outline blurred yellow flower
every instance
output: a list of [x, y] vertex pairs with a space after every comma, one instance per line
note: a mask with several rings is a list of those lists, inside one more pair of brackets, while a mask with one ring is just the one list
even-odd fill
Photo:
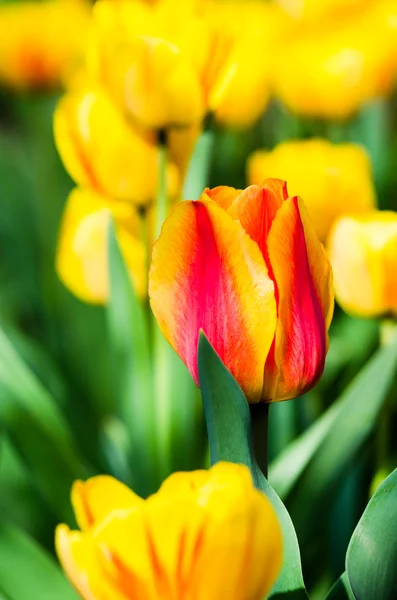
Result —
[[271, 504], [263, 494], [254, 489], [249, 471], [246, 467], [227, 463], [220, 463], [208, 471], [173, 474], [165, 481], [158, 492], [144, 501], [125, 486], [111, 477], [103, 476], [95, 477], [84, 483], [76, 482], [72, 491], [72, 499], [78, 524], [82, 531], [70, 531], [66, 525], [59, 525], [56, 534], [57, 553], [69, 578], [84, 600], [114, 599], [181, 600], [192, 597], [198, 600], [262, 600], [271, 589], [281, 565], [282, 545], [280, 527]]
[[64, 76], [83, 53], [85, 40], [90, 25], [90, 3], [83, 0], [45, 0], [43, 1], [0, 4], [0, 81], [16, 89], [37, 88], [46, 88], [59, 85]]
[[[139, 131], [128, 124], [104, 92], [83, 90], [78, 92], [70, 92], [61, 99], [55, 112], [54, 125], [56, 143], [63, 161], [70, 175], [80, 186], [89, 187], [106, 196], [140, 205], [144, 205], [154, 200], [157, 193], [158, 182], [159, 150], [156, 145], [154, 135]], [[168, 166], [168, 188], [171, 196], [176, 196], [178, 184], [178, 171], [171, 162]]]
[[271, 151], [260, 150], [252, 154], [248, 161], [247, 170], [249, 184], [261, 184], [265, 178], [274, 177], [288, 181], [289, 195], [303, 197], [320, 240], [324, 241], [335, 219], [344, 214], [363, 213], [376, 208], [376, 198], [369, 157], [362, 147], [352, 144], [334, 144], [324, 139], [315, 138], [308, 140], [292, 140], [281, 143]]
[[368, 215], [357, 217], [344, 217], [337, 221], [331, 232], [328, 245], [328, 249], [334, 272], [334, 279], [336, 296], [338, 301], [346, 311], [359, 316], [397, 315], [397, 213], [391, 212], [374, 211]]
[[293, 18], [306, 21], [315, 21], [321, 18], [334, 17], [338, 16], [343, 17], [349, 12], [357, 10], [361, 10], [371, 3], [375, 0], [290, 0], [276, 0], [276, 3], [292, 16]]
[[69, 290], [83, 301], [101, 305], [107, 302], [109, 294], [108, 262], [107, 253], [108, 225], [110, 217], [114, 218], [118, 241], [138, 297], [143, 297], [146, 293], [146, 249], [139, 237], [139, 219], [132, 205], [113, 202], [91, 190], [75, 188], [71, 193], [68, 199], [62, 222], [58, 244], [56, 262], [57, 273], [64, 284]]
[[271, 65], [271, 50], [280, 30], [277, 19], [281, 12], [277, 7], [255, 0], [244, 3], [229, 0], [221, 3], [210, 0], [201, 3], [194, 1], [182, 3], [171, 0], [159, 0], [155, 4], [136, 0], [98, 0], [94, 10], [95, 34], [88, 55], [88, 69], [93, 77], [103, 83], [117, 103], [131, 118], [148, 128], [159, 129], [200, 123], [206, 113], [214, 113], [218, 120], [228, 125], [245, 126], [258, 118], [264, 109], [269, 97]]
[[343, 119], [355, 112], [364, 102], [390, 93], [396, 77], [397, 65], [397, 1], [378, 0], [379, 2], [371, 3], [357, 14], [355, 13], [343, 19], [326, 19], [309, 27], [296, 26], [294, 34], [288, 36], [278, 48], [274, 71], [274, 88], [276, 94], [290, 110], [300, 114], [333, 119]]

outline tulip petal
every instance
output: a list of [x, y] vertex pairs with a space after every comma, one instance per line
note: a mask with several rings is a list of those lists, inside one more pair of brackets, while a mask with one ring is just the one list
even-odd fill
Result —
[[153, 249], [152, 264], [149, 278], [151, 305], [161, 331], [188, 367], [197, 384], [198, 382], [197, 350], [199, 331], [202, 329], [227, 367], [238, 381], [248, 399], [254, 402], [260, 400], [263, 380], [263, 368], [275, 330], [276, 312], [273, 284], [268, 275], [267, 268], [257, 245], [244, 231], [240, 223], [234, 220], [213, 201], [203, 199], [196, 202], [183, 202], [178, 205], [164, 225], [159, 239]]
[[75, 482], [72, 489], [72, 502], [75, 514], [76, 520], [81, 530], [85, 530], [94, 526], [98, 523], [109, 513], [114, 510], [126, 509], [138, 506], [143, 503], [143, 500], [122, 483], [110, 476], [96, 476], [84, 482], [80, 481]]
[[[268, 238], [268, 253], [278, 290], [278, 320], [275, 339], [274, 357], [270, 354], [265, 368], [264, 397], [267, 401], [288, 399], [299, 395], [314, 385], [323, 372], [327, 346], [327, 331], [332, 317], [333, 299], [331, 269], [323, 248], [316, 235], [303, 203], [299, 198], [295, 197], [285, 201], [273, 222]], [[274, 377], [275, 370], [279, 375]]]
[[234, 201], [239, 195], [243, 191], [232, 187], [226, 186], [219, 186], [211, 189], [207, 187], [202, 194], [214, 201], [225, 210], [228, 210], [231, 205]]
[[247, 188], [235, 199], [228, 209], [229, 214], [240, 222], [244, 229], [258, 245], [269, 267], [269, 263], [267, 260], [267, 238], [272, 224], [277, 212], [282, 205], [284, 201], [288, 196], [286, 184], [284, 181], [276, 179], [268, 179], [260, 186], [254, 185]]
[[146, 252], [142, 241], [138, 239], [136, 232], [138, 219], [132, 206], [115, 203], [90, 190], [77, 188], [70, 192], [62, 222], [57, 252], [57, 272], [64, 285], [85, 302], [102, 304], [107, 301], [109, 292], [107, 248], [108, 222], [112, 215], [115, 221], [118, 240], [138, 296], [143, 297], [146, 292], [145, 272], [146, 266]]

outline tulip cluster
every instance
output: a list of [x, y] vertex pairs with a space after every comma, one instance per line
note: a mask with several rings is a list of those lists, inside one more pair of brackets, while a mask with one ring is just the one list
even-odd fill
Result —
[[114, 599], [181, 600], [185, 598], [196, 598], [202, 600], [217, 600], [224, 596], [233, 600], [262, 600], [269, 592], [279, 572], [282, 558], [281, 531], [273, 508], [265, 496], [253, 487], [250, 473], [246, 467], [224, 463], [220, 463], [207, 472], [175, 473], [165, 481], [158, 492], [145, 501], [112, 477], [99, 476], [85, 482], [75, 482], [72, 493], [72, 499], [80, 531], [70, 531], [66, 525], [59, 526], [56, 537], [57, 551], [67, 575], [84, 600]]
[[[93, 9], [92, 29], [82, 66], [69, 78], [69, 90], [59, 103], [55, 116], [55, 136], [58, 149], [68, 172], [82, 190], [69, 198], [61, 231], [57, 264], [59, 274], [65, 284], [83, 300], [99, 303], [106, 302], [108, 292], [103, 273], [106, 269], [105, 222], [100, 206], [106, 205], [119, 230], [122, 225], [119, 218], [121, 204], [127, 205], [136, 223], [138, 213], [150, 222], [143, 228], [150, 232], [144, 240], [139, 228], [131, 225], [131, 241], [135, 247], [144, 244], [147, 252], [154, 235], [157, 190], [162, 179], [166, 181], [166, 209], [180, 193], [190, 156], [204, 122], [211, 115], [223, 124], [244, 125], [251, 123], [261, 115], [269, 97], [269, 64], [258, 69], [255, 57], [268, 54], [270, 39], [274, 38], [271, 15], [274, 8], [253, 0], [243, 7], [238, 1], [219, 4], [214, 0], [181, 2], [166, 0], [151, 3], [140, 0], [99, 0]], [[134, 260], [130, 270], [134, 283], [144, 277], [140, 260]], [[87, 278], [85, 264], [90, 263], [102, 281], [100, 287]], [[98, 251], [88, 256], [89, 239], [81, 240], [86, 235], [95, 236]], [[86, 197], [93, 197], [93, 191], [100, 200], [96, 214], [92, 205], [84, 206]], [[165, 176], [161, 172], [164, 143], [168, 156]], [[123, 252], [132, 253], [133, 249], [121, 244]]]

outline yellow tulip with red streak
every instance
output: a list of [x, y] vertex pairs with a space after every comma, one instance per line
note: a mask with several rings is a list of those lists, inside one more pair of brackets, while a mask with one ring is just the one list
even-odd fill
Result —
[[189, 598], [200, 600], [218, 600], [223, 597], [233, 600], [262, 600], [269, 592], [280, 570], [282, 559], [282, 543], [280, 527], [273, 508], [265, 496], [253, 487], [250, 473], [246, 467], [227, 463], [219, 463], [208, 471], [172, 474], [162, 485], [159, 491], [144, 501], [121, 483], [109, 476], [97, 476], [85, 482], [75, 482], [72, 492], [72, 501], [80, 531], [72, 531], [65, 525], [59, 525], [56, 534], [56, 545], [58, 556], [69, 579], [84, 600], [182, 600]]
[[247, 166], [248, 184], [260, 184], [267, 176], [287, 179], [290, 195], [302, 194], [318, 236], [323, 243], [333, 223], [340, 216], [351, 213], [357, 214], [373, 211], [376, 207], [376, 196], [370, 159], [363, 147], [350, 143], [334, 144], [325, 139], [315, 138], [306, 140], [290, 140], [279, 144], [272, 151], [258, 150], [249, 157]]
[[109, 297], [108, 248], [108, 230], [111, 218], [114, 219], [117, 238], [136, 293], [141, 298], [145, 297], [147, 284], [146, 265], [147, 256], [145, 246], [139, 234], [139, 219], [133, 207], [128, 204], [116, 203], [92, 190], [76, 188], [70, 193], [62, 220], [57, 249], [56, 266], [57, 272], [64, 285], [75, 295], [85, 302], [96, 304], [105, 304]]
[[164, 335], [188, 367], [195, 380], [199, 384], [197, 359], [199, 332], [203, 331], [227, 367], [239, 383], [249, 402], [271, 402], [296, 397], [311, 388], [322, 374], [328, 343], [328, 332], [333, 310], [333, 293], [331, 269], [322, 245], [319, 241], [302, 200], [297, 197], [289, 197], [285, 182], [270, 178], [260, 186], [251, 186], [242, 191], [226, 187], [205, 190], [199, 200], [179, 203], [164, 224], [159, 239], [154, 245], [149, 280], [149, 293], [152, 310]]
[[335, 278], [335, 291], [337, 300], [346, 311], [354, 315], [365, 317], [388, 316], [396, 317], [397, 313], [397, 213], [390, 211], [373, 211], [367, 215], [357, 216], [346, 216], [337, 221], [331, 232], [328, 244], [328, 251], [333, 266]]

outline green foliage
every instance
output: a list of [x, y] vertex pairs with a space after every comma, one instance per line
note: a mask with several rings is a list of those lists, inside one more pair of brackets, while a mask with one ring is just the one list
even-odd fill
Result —
[[356, 598], [360, 600], [394, 600], [397, 596], [397, 537], [395, 527], [397, 520], [397, 470], [395, 470], [389, 476], [379, 487], [370, 501], [352, 536], [347, 552], [346, 563], [346, 571], [352, 589]]
[[24, 533], [12, 525], [0, 522], [0, 598], [3, 600], [2, 594], [6, 600], [30, 600], [34, 598], [38, 600], [77, 600], [78, 597], [66, 580], [60, 569], [55, 562], [40, 546]]
[[272, 503], [275, 509], [282, 528], [284, 544], [284, 561], [282, 570], [271, 594], [272, 598], [283, 599], [307, 598], [302, 575], [298, 542], [292, 522], [282, 502], [261, 472], [254, 456], [251, 438], [249, 407], [241, 389], [236, 381], [225, 367], [203, 333], [201, 333], [199, 344], [199, 375], [201, 391], [206, 419], [212, 464], [222, 460], [237, 463], [244, 464], [250, 468], [256, 486], [264, 492]]
[[397, 341], [391, 345], [380, 349], [334, 404], [306, 431], [286, 448], [270, 467], [269, 479], [283, 500], [287, 502], [294, 521], [307, 527], [313, 518], [314, 507], [320, 505], [332, 490], [335, 482], [342, 478], [376, 426], [379, 413], [387, 398], [394, 379], [397, 366]]

